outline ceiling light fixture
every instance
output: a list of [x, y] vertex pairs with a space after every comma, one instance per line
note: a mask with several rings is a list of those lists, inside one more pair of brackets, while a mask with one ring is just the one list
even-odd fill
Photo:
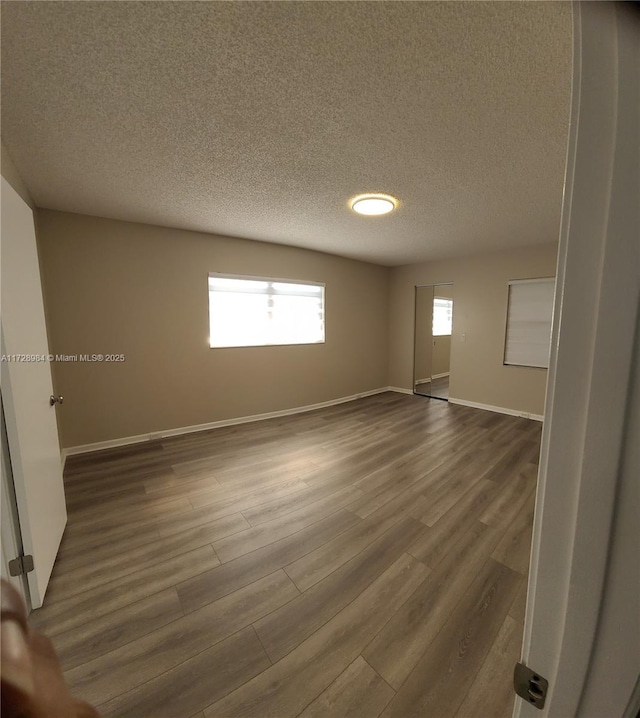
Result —
[[367, 215], [380, 215], [387, 214], [395, 210], [398, 204], [398, 200], [392, 196], [384, 194], [362, 194], [353, 198], [350, 203], [352, 210], [360, 214]]

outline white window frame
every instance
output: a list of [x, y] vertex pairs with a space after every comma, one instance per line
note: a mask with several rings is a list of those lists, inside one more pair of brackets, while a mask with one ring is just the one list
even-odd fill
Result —
[[[313, 281], [295, 279], [233, 274], [214, 272], [209, 272], [207, 284], [208, 294], [209, 342], [210, 348], [215, 349], [274, 346], [300, 346], [325, 343], [325, 284]], [[292, 341], [289, 337], [288, 341], [277, 341], [225, 344], [213, 343], [211, 313], [211, 291], [209, 279], [224, 279], [246, 281], [252, 281], [271, 284], [284, 284], [303, 285], [320, 288], [320, 307], [321, 339], [314, 341]], [[257, 294], [262, 294], [271, 298], [278, 295], [278, 292], [258, 291]], [[281, 296], [287, 292], [279, 292]]]
[[[510, 366], [520, 366], [538, 368], [548, 368], [551, 345], [551, 334], [556, 277], [543, 277], [527, 279], [509, 280], [508, 287], [507, 312], [504, 345], [503, 364]], [[546, 296], [539, 297], [537, 301], [524, 304], [521, 299], [516, 312], [519, 316], [514, 317], [513, 288], [533, 284], [540, 285], [551, 285], [551, 292]], [[523, 342], [518, 340], [518, 334], [522, 335], [527, 329], [526, 324], [537, 324], [536, 331], [530, 335], [529, 349], [522, 346]], [[526, 316], [526, 320], [522, 320], [522, 314]], [[513, 337], [510, 343], [510, 331]]]

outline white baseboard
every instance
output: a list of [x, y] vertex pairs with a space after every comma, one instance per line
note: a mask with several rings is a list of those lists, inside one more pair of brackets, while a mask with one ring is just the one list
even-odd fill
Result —
[[61, 454], [63, 469], [67, 457], [106, 449], [115, 448], [157, 439], [202, 431], [234, 425], [276, 418], [315, 410], [390, 391], [395, 391], [412, 394], [410, 390], [388, 387], [381, 388], [315, 404], [272, 412], [228, 419], [213, 422], [125, 437], [62, 449]]
[[450, 372], [444, 372], [427, 377], [418, 379], [415, 380], [415, 384], [425, 383], [429, 383], [433, 379], [437, 379], [450, 376]]
[[410, 389], [409, 389], [398, 387], [388, 386], [390, 387], [386, 387], [385, 391], [390, 391], [405, 394], [412, 395], [415, 393]]
[[457, 404], [465, 406], [494, 412], [509, 415], [530, 419], [543, 422], [544, 418], [544, 415], [530, 413], [501, 407], [495, 406], [449, 397], [449, 402], [453, 404]]
[[[389, 391], [409, 395], [415, 394], [411, 389], [389, 386], [315, 404], [272, 412], [228, 419], [212, 422], [126, 437], [61, 449], [61, 460], [63, 469], [68, 456], [76, 455], [125, 446], [163, 438], [213, 429], [302, 413], [332, 406]], [[543, 416], [459, 399], [449, 398], [450, 403], [536, 420], [543, 421]]]

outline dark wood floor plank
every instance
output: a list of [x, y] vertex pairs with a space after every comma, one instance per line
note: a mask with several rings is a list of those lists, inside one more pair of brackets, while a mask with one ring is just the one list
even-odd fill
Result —
[[300, 718], [362, 718], [377, 718], [396, 692], [370, 667], [360, 655], [325, 691], [300, 714]]
[[450, 617], [425, 652], [423, 656], [383, 713], [384, 718], [415, 718], [429, 716], [448, 718], [455, 716], [493, 644], [503, 623], [518, 587], [518, 574], [501, 564], [489, 559]]
[[469, 467], [469, 458], [463, 457], [467, 467], [463, 470], [450, 468], [446, 461], [442, 468], [447, 474], [446, 478], [436, 483], [431, 484], [421, 491], [421, 496], [415, 503], [411, 511], [411, 515], [420, 520], [426, 525], [431, 527], [445, 514], [458, 503], [461, 499], [479, 480]]
[[400, 492], [413, 486], [420, 480], [423, 486], [431, 485], [435, 478], [435, 473], [454, 452], [455, 434], [452, 434], [449, 439], [435, 440], [436, 449], [429, 449], [428, 442], [390, 463], [386, 463], [354, 484], [365, 491], [365, 495], [350, 505], [349, 509], [364, 519], [379, 508], [398, 496]]
[[108, 583], [78, 594], [59, 602], [49, 603], [45, 601], [44, 607], [34, 612], [30, 617], [32, 623], [50, 635], [55, 635], [74, 628], [98, 617], [117, 610], [158, 592], [219, 565], [219, 561], [210, 545], [189, 552], [124, 577], [118, 577]]
[[289, 460], [284, 460], [280, 457], [255, 463], [248, 467], [243, 465], [231, 470], [219, 471], [214, 475], [222, 487], [234, 484], [240, 479], [245, 480], [260, 477], [258, 483], [270, 478], [282, 480], [299, 478], [303, 479], [317, 468], [315, 463], [307, 459], [295, 459], [289, 455]]
[[283, 480], [268, 480], [256, 486], [254, 480], [250, 483], [240, 480], [231, 486], [216, 488], [216, 487], [194, 493], [190, 493], [189, 500], [194, 509], [207, 507], [210, 511], [223, 510], [236, 506], [238, 511], [251, 508], [287, 495], [301, 491], [309, 490], [309, 486], [302, 480], [298, 478]]
[[535, 500], [533, 489], [527, 499], [505, 532], [492, 555], [494, 559], [508, 566], [524, 576], [528, 575]]
[[146, 495], [146, 499], [168, 500], [186, 496], [197, 503], [199, 497], [213, 497], [215, 501], [236, 496], [240, 496], [248, 491], [274, 485], [278, 485], [288, 482], [299, 482], [302, 477], [276, 475], [262, 476], [259, 472], [254, 474], [252, 468], [242, 471], [237, 481], [221, 484], [211, 481], [211, 477], [205, 477], [195, 480], [191, 480], [166, 488], [159, 489]]
[[402, 515], [394, 513], [386, 516], [375, 515], [369, 519], [364, 520], [349, 530], [326, 543], [321, 547], [286, 566], [285, 570], [290, 577], [301, 591], [305, 591], [310, 587], [330, 574], [366, 548], [402, 519]]
[[[488, 444], [489, 439], [486, 435], [482, 440], [481, 446], [488, 445], [478, 451], [478, 443], [469, 445], [458, 453], [453, 460], [444, 463], [438, 470], [442, 477], [437, 484], [433, 484], [413, 510], [412, 515], [421, 520], [428, 526], [433, 526], [441, 517], [458, 504], [468, 490], [478, 481], [496, 476], [496, 467], [502, 463], [504, 454], [510, 450], [510, 444], [505, 447], [497, 447]], [[500, 475], [500, 481], [505, 480]]]
[[115, 525], [112, 529], [99, 531], [95, 534], [86, 531], [82, 539], [64, 534], [62, 540], [59, 555], [54, 566], [54, 576], [57, 571], [63, 572], [90, 563], [97, 563], [111, 556], [150, 542], [159, 539], [160, 535], [153, 522], [142, 519], [137, 523], [128, 523], [122, 526]]
[[538, 442], [529, 440], [522, 440], [513, 444], [497, 464], [492, 468], [487, 477], [498, 482], [503, 480], [507, 480], [512, 476], [517, 474], [525, 465], [532, 463], [536, 463], [539, 455], [539, 446]]
[[85, 508], [92, 508], [96, 501], [100, 501], [108, 505], [113, 502], [119, 501], [124, 504], [128, 504], [137, 498], [141, 499], [145, 499], [145, 493], [143, 487], [136, 485], [114, 487], [110, 487], [107, 482], [107, 487], [100, 489], [90, 488], [83, 492], [71, 493], [66, 497], [66, 502], [69, 513], [73, 513]]
[[245, 530], [214, 542], [213, 546], [220, 559], [223, 563], [255, 550], [292, 534], [339, 510], [363, 493], [354, 487], [347, 487], [302, 508], [260, 525]]
[[519, 661], [523, 635], [522, 626], [512, 618], [507, 616], [480, 670], [472, 684], [463, 703], [455, 715], [456, 718], [509, 718], [512, 714], [515, 697], [513, 686], [513, 671], [515, 663]]
[[251, 526], [256, 526], [282, 517], [328, 496], [335, 492], [334, 487], [317, 486], [313, 488], [306, 486], [295, 493], [290, 493], [272, 500], [257, 504], [250, 508], [242, 510], [242, 514]]
[[396, 690], [400, 687], [444, 625], [467, 589], [474, 581], [496, 544], [499, 537], [484, 524], [477, 522], [461, 537], [452, 550], [416, 591], [409, 601], [400, 609], [374, 641], [363, 652], [363, 656], [378, 673]]
[[75, 693], [93, 704], [102, 704], [170, 670], [235, 633], [294, 598], [299, 593], [283, 571], [278, 571], [177, 621], [171, 623], [115, 650], [66, 673], [66, 677], [70, 686]]
[[359, 654], [363, 646], [367, 644], [424, 579], [427, 569], [418, 561], [404, 554], [356, 599], [287, 656], [220, 701], [205, 710], [205, 718], [229, 718], [233, 716], [271, 716], [281, 718], [292, 718], [298, 714], [336, 679]]
[[[122, 520], [111, 521], [111, 526], [105, 526], [104, 533], [116, 531], [126, 523], [129, 529], [134, 523], [131, 519], [131, 511], [137, 510], [140, 523], [145, 526], [152, 525], [154, 520], [163, 516], [163, 512], [154, 511], [154, 509], [164, 503], [171, 504], [178, 498], [184, 499], [184, 496], [180, 497], [175, 496], [160, 498], [139, 495], [134, 498], [126, 497], [100, 501], [101, 511], [100, 518], [108, 519], [120, 516], [127, 518]], [[68, 532], [72, 535], [75, 531], [75, 519], [83, 520], [83, 525], [78, 527], [78, 531], [85, 536], [85, 541], [91, 541], [95, 539], [96, 535], [88, 524], [88, 519], [95, 515], [95, 504], [88, 504], [88, 509], [81, 513], [69, 511], [70, 522], [69, 529], [74, 528]], [[186, 504], [181, 504], [186, 508]]]
[[524, 626], [528, 586], [528, 577], [524, 577], [521, 581], [516, 597], [509, 611], [509, 616], [518, 622], [522, 626]]
[[341, 510], [315, 523], [300, 531], [273, 543], [178, 584], [177, 590], [185, 613], [189, 613], [258, 579], [283, 567], [361, 521], [359, 518], [347, 511]]
[[109, 582], [115, 576], [123, 577], [198, 548], [206, 546], [217, 540], [247, 529], [249, 524], [240, 513], [231, 515], [174, 535], [162, 538], [132, 549], [112, 555], [97, 563], [91, 563], [67, 572], [58, 578], [53, 579], [49, 588], [51, 600], [59, 601], [78, 593]]
[[95, 534], [96, 532], [121, 527], [126, 524], [135, 525], [140, 522], [141, 516], [152, 518], [159, 518], [192, 510], [193, 506], [187, 497], [182, 498], [158, 501], [152, 499], [147, 500], [143, 505], [131, 506], [123, 508], [113, 512], [109, 512], [101, 518], [95, 517], [95, 508], [85, 516], [74, 516], [66, 531], [67, 536], [80, 537], [84, 534]]
[[491, 503], [499, 489], [495, 483], [487, 480], [481, 480], [471, 486], [464, 496], [425, 533], [417, 539], [414, 545], [409, 548], [409, 553], [430, 567], [434, 569], [452, 548], [465, 530], [476, 522], [485, 508]]
[[528, 502], [536, 486], [537, 468], [532, 464], [527, 464], [523, 469], [500, 484], [500, 490], [496, 497], [480, 516], [480, 520], [492, 526], [505, 528], [512, 522], [524, 504]]
[[406, 548], [426, 528], [410, 517], [405, 517], [395, 524], [347, 563], [280, 609], [273, 612], [254, 625], [264, 647], [273, 662], [283, 657], [329, 620], [363, 591], [403, 553]]
[[68, 670], [89, 662], [126, 644], [136, 640], [184, 615], [175, 587], [171, 587], [116, 611], [99, 617], [55, 636], [53, 642], [64, 670]]
[[101, 715], [105, 718], [177, 718], [204, 707], [271, 666], [269, 660], [261, 647], [253, 629], [249, 627], [227, 639], [223, 642], [200, 653], [171, 670], [100, 706]]

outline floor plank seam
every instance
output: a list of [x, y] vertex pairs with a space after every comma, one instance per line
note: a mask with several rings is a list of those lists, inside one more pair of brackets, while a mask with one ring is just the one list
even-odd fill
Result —
[[219, 556], [214, 547], [212, 542], [209, 543], [209, 544], [215, 556], [219, 562], [219, 565], [222, 565], [222, 562]]
[[[424, 582], [429, 580], [431, 574], [429, 573], [406, 597], [404, 601], [397, 607], [395, 613], [388, 618], [379, 628], [376, 632], [362, 649], [360, 653], [365, 654], [370, 645], [376, 640], [379, 635], [395, 616], [411, 598], [414, 594], [424, 583]], [[404, 555], [412, 557], [406, 551], [400, 556]]]
[[[142, 568], [149, 568], [155, 565], [162, 563], [166, 560], [166, 556], [158, 556], [135, 566], [131, 566], [131, 570], [125, 573], [119, 573], [119, 577], [121, 577], [134, 574]], [[60, 580], [68, 574], [73, 574], [93, 566], [95, 562], [95, 558], [91, 561], [70, 567], [67, 571], [56, 575], [54, 579]], [[180, 534], [164, 537], [159, 536], [153, 538], [148, 542], [135, 546], [133, 550], [142, 549], [165, 539], [175, 539], [177, 544], [181, 539]], [[215, 550], [211, 544], [203, 539], [201, 545], [194, 545], [180, 553], [176, 553], [174, 558], [180, 555], [185, 554], [192, 550], [210, 545], [215, 555]], [[61, 596], [57, 596], [50, 605], [64, 601], [80, 594], [73, 592], [73, 593]], [[105, 584], [109, 583], [114, 579], [107, 578], [102, 582], [96, 583], [86, 590], [91, 590]], [[113, 556], [109, 555], [102, 557], [106, 560], [115, 557], [119, 552], [114, 550]], [[195, 527], [184, 532], [193, 531], [194, 529], [205, 528], [206, 524], [201, 527]], [[118, 571], [122, 571], [122, 567], [118, 567]], [[128, 551], [132, 551], [131, 546]]]
[[283, 538], [287, 538], [292, 537], [319, 522], [335, 515], [335, 514], [345, 510], [344, 508], [339, 508], [329, 513], [319, 516], [313, 521], [296, 531], [262, 545], [245, 553], [236, 556], [226, 561], [222, 562], [222, 566], [228, 564], [232, 561], [249, 555], [255, 551], [276, 543]]
[[[431, 643], [424, 646], [424, 650], [417, 657], [411, 669], [395, 690], [399, 694], [405, 684], [410, 678], [414, 671], [430, 648], [430, 645], [436, 643], [438, 637], [457, 608], [463, 601], [465, 596], [471, 588], [476, 579], [490, 558], [489, 557], [477, 567], [463, 592], [453, 601], [448, 605], [446, 614], [441, 617], [440, 626], [433, 636], [431, 636]], [[366, 652], [367, 646], [363, 652]], [[426, 580], [430, 580], [428, 576]]]
[[[113, 652], [121, 649], [154, 632], [158, 628], [154, 628], [147, 633], [142, 634], [129, 641], [123, 643], [114, 648], [103, 653], [98, 654], [90, 659], [92, 661], [107, 656]], [[183, 619], [186, 615], [178, 597], [178, 602], [182, 615], [176, 617], [168, 621], [161, 626], [163, 628]], [[55, 646], [56, 639], [68, 632], [75, 632], [92, 621], [89, 621], [76, 627], [69, 629], [51, 637]], [[107, 618], [111, 613], [115, 614], [121, 612], [121, 607], [109, 613], [101, 615], [97, 619]], [[150, 596], [146, 596], [138, 601], [128, 605], [128, 607], [151, 598], [157, 594], [151, 594]], [[79, 667], [77, 666], [65, 666], [63, 671], [66, 675], [70, 671]]]
[[303, 591], [293, 578], [290, 575], [287, 570], [288, 566], [284, 566], [282, 569], [295, 586], [298, 591], [300, 595], [303, 595]]
[[[244, 626], [223, 639], [217, 641], [200, 651], [194, 653], [184, 660], [177, 663], [166, 670], [140, 683], [133, 688], [112, 696], [106, 701], [104, 701], [97, 705], [98, 711], [102, 713], [106, 705], [114, 700], [140, 688], [158, 679], [174, 670], [185, 663], [199, 656], [224, 641], [229, 640], [246, 630], [249, 626]], [[240, 685], [230, 690], [229, 693], [241, 687]], [[268, 654], [265, 653], [265, 657], [270, 661]], [[242, 684], [249, 682], [253, 678], [250, 678]], [[205, 711], [208, 706], [201, 709]]]
[[363, 655], [364, 650], [359, 656], [380, 679], [393, 693], [395, 695], [397, 692], [373, 666], [366, 659]]
[[[368, 543], [359, 551], [352, 556], [346, 561], [335, 568], [320, 579], [303, 590], [296, 584], [296, 587], [303, 593], [305, 593], [323, 581], [331, 577], [335, 573], [340, 570], [351, 561], [354, 560], [368, 549], [372, 544], [381, 539], [396, 527], [405, 516], [399, 515], [397, 518], [389, 528], [379, 536], [373, 539]], [[288, 564], [287, 566], [283, 567], [284, 571], [293, 564]], [[361, 519], [361, 521], [365, 521], [367, 519]], [[296, 559], [295, 563], [301, 559]], [[351, 530], [356, 527], [352, 527], [352, 529], [346, 529]], [[296, 583], [293, 578], [291, 580]], [[356, 524], [358, 527], [360, 524]]]
[[[275, 663], [268, 651], [261, 638], [255, 627], [255, 622], [250, 624], [253, 631], [262, 649], [267, 657], [271, 666]], [[268, 613], [264, 616], [269, 615]], [[287, 604], [282, 604], [285, 605]], [[273, 609], [276, 610], [278, 609]], [[265, 617], [260, 617], [263, 618]]]

